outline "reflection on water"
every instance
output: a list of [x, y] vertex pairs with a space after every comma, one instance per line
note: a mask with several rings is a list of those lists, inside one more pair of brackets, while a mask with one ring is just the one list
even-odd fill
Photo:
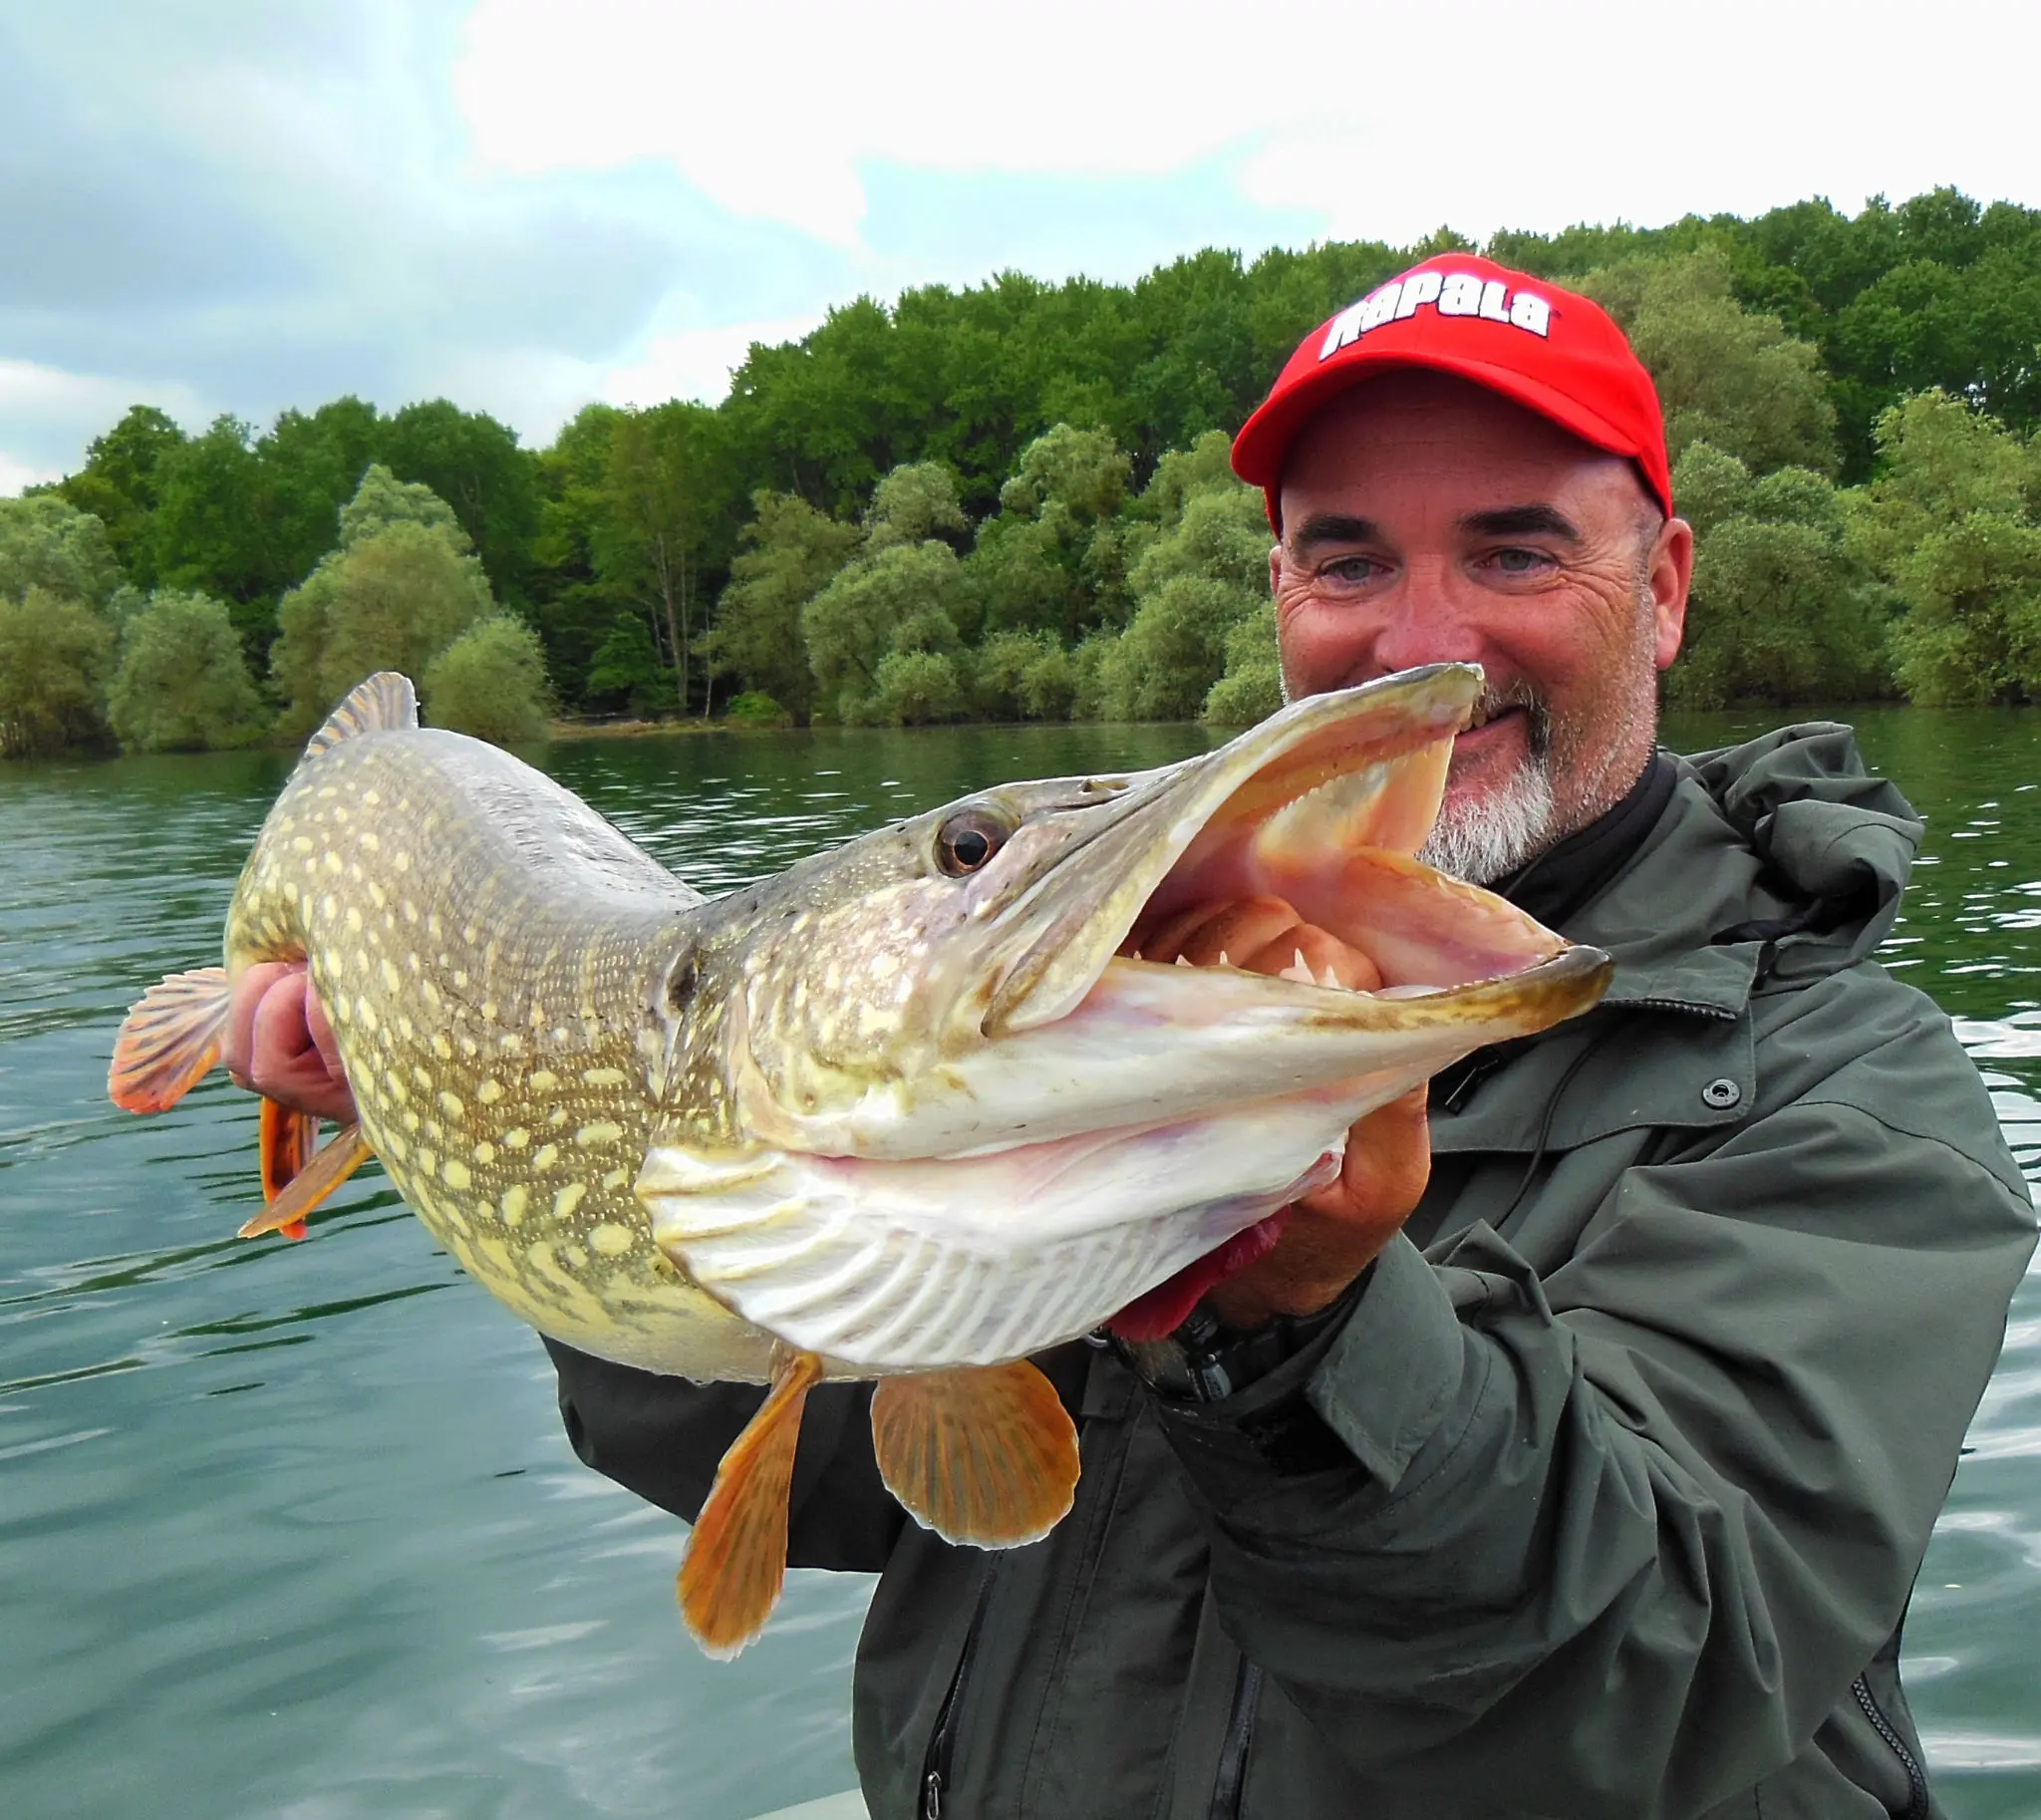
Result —
[[[240, 1245], [230, 1235], [255, 1202], [253, 1103], [215, 1076], [168, 1115], [133, 1120], [104, 1101], [105, 1062], [122, 1009], [157, 975], [207, 960], [240, 859], [288, 764], [268, 755], [0, 769], [0, 1811], [22, 1815], [477, 1816], [546, 1820], [571, 1812], [734, 1820], [848, 1784], [847, 1680], [866, 1584], [797, 1574], [769, 1636], [734, 1665], [709, 1665], [681, 1635], [670, 1592], [682, 1528], [577, 1466], [560, 1437], [544, 1358], [525, 1329], [460, 1278], [371, 1170], [315, 1217], [313, 1243]], [[834, 839], [998, 778], [1161, 762], [1206, 743], [1194, 728], [733, 736], [553, 747], [535, 757], [678, 870], [712, 891], [769, 872]], [[2041, 725], [2035, 717], [1880, 712], [1860, 717], [1868, 747], [1929, 814], [1928, 856], [1889, 957], [1955, 1014], [2030, 1174], [2041, 1166]], [[2031, 1276], [1923, 1576], [1908, 1633], [1908, 1678], [1950, 1808], [1964, 1817], [2041, 1812], [2041, 1276]], [[1669, 730], [1687, 748], [1738, 738], [1758, 723], [1711, 716]]]

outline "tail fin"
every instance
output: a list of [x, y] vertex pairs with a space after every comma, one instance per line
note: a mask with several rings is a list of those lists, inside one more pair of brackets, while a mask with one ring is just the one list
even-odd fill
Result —
[[377, 672], [353, 689], [309, 740], [303, 756], [308, 759], [350, 739], [367, 732], [416, 730], [420, 725], [417, 693], [410, 679], [394, 671]]
[[130, 1011], [118, 1035], [109, 1079], [109, 1093], [117, 1105], [136, 1113], [152, 1113], [172, 1107], [217, 1062], [231, 998], [224, 967], [210, 967], [168, 976], [149, 989]]

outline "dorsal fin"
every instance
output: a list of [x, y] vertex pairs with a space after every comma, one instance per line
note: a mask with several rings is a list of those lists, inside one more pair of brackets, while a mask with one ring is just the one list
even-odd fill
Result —
[[398, 672], [386, 671], [374, 674], [352, 690], [309, 741], [303, 755], [309, 759], [346, 740], [366, 732], [415, 730], [420, 726], [417, 693], [410, 679]]

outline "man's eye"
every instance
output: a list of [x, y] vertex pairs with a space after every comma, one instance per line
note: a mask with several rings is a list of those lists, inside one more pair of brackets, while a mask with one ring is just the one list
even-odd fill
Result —
[[1537, 572], [1546, 566], [1548, 559], [1542, 552], [1524, 548], [1508, 548], [1495, 552], [1492, 559], [1496, 567], [1506, 574], [1525, 575]]
[[1339, 585], [1359, 585], [1373, 579], [1380, 571], [1381, 565], [1369, 556], [1352, 555], [1331, 559], [1319, 567], [1319, 579]]

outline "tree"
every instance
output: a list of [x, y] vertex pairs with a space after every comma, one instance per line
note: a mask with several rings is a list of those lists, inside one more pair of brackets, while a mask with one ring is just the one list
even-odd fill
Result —
[[[820, 704], [846, 724], [891, 717], [880, 673], [888, 655], [918, 651], [951, 658], [961, 643], [955, 616], [963, 601], [966, 585], [957, 555], [946, 544], [933, 540], [895, 544], [852, 562], [803, 608], [802, 627]], [[926, 678], [924, 666], [913, 675]]]
[[1737, 458], [1702, 443], [1690, 445], [1674, 473], [1674, 492], [1696, 530], [1696, 559], [1682, 654], [1664, 681], [1667, 699], [1681, 706], [1711, 708], [1735, 704], [1857, 699], [1887, 693], [1883, 600], [1867, 567], [1848, 545], [1846, 508], [1833, 483], [1810, 469], [1787, 467], [1755, 479]]
[[604, 642], [593, 653], [584, 681], [584, 699], [594, 706], [625, 707], [635, 716], [650, 716], [672, 703], [669, 675], [661, 663], [645, 619], [637, 612], [628, 610], [618, 614]]
[[371, 466], [353, 500], [340, 512], [341, 542], [282, 603], [272, 669], [286, 702], [278, 734], [293, 741], [307, 736], [355, 684], [378, 669], [397, 669], [416, 676], [470, 625], [496, 611], [487, 580], [452, 513], [424, 486], [399, 481], [385, 468]]
[[59, 597], [32, 583], [18, 598], [0, 597], [0, 754], [9, 757], [49, 756], [72, 746], [97, 744], [105, 735], [101, 703], [114, 649], [114, 631], [105, 618], [80, 600]]
[[1816, 347], [1789, 334], [1779, 318], [1746, 310], [1733, 297], [1730, 261], [1712, 248], [1678, 260], [1633, 260], [1585, 276], [1580, 285], [1613, 314], [1656, 383], [1664, 411], [1668, 450], [1674, 460], [1694, 442], [1705, 440], [1759, 471], [1792, 463], [1832, 474], [1836, 468], [1835, 417]]
[[512, 616], [497, 614], [476, 621], [433, 660], [425, 671], [421, 709], [432, 724], [500, 745], [534, 741], [545, 736], [549, 703], [542, 647], [534, 631]]
[[1191, 719], [1199, 715], [1226, 669], [1229, 634], [1266, 600], [1270, 533], [1262, 493], [1215, 469], [1213, 441], [1202, 439], [1185, 461], [1160, 463], [1150, 490], [1159, 492], [1153, 508], [1161, 521], [1132, 567], [1129, 579], [1138, 606], [1124, 633], [1103, 655], [1099, 672], [1100, 708], [1105, 718], [1118, 720]]
[[1908, 698], [1928, 704], [2041, 701], [2041, 451], [1957, 400], [1930, 390], [1881, 414], [1876, 430], [1882, 468], [1852, 503], [1852, 544], [1895, 588], [1904, 609], [1889, 633], [1895, 669]]
[[0, 498], [0, 599], [20, 601], [30, 588], [96, 608], [105, 607], [122, 583], [122, 572], [104, 523], [92, 513], [81, 510], [64, 497], [49, 493], [17, 498]]
[[1123, 585], [1123, 548], [1112, 522], [1124, 502], [1131, 462], [1106, 432], [1077, 430], [1060, 423], [1023, 450], [1016, 472], [1000, 490], [1000, 512], [982, 524], [967, 568], [987, 629], [1043, 628], [1070, 639], [1102, 621], [1117, 621]]
[[98, 517], [106, 526], [112, 549], [124, 570], [141, 585], [148, 583], [152, 561], [149, 546], [150, 519], [158, 501], [158, 468], [166, 454], [184, 444], [184, 432], [162, 412], [152, 406], [135, 405], [113, 428], [90, 444], [85, 467], [62, 482], [59, 491], [70, 503]]
[[690, 666], [695, 644], [695, 607], [700, 548], [707, 514], [698, 472], [704, 421], [711, 415], [702, 407], [677, 401], [651, 410], [619, 413], [612, 421], [609, 460], [602, 492], [604, 511], [593, 543], [599, 571], [612, 586], [640, 603], [666, 629], [679, 707], [684, 715], [691, 704]]
[[439, 399], [402, 407], [378, 430], [379, 457], [399, 476], [425, 485], [451, 507], [496, 590], [513, 599], [521, 598], [529, 576], [531, 544], [539, 528], [540, 504], [537, 461], [518, 445], [515, 433], [484, 413], [462, 411], [447, 400]]
[[815, 684], [802, 624], [804, 608], [844, 566], [861, 540], [859, 528], [833, 520], [792, 494], [761, 491], [753, 499], [754, 517], [742, 534], [741, 547], [730, 568], [730, 581], [720, 599], [717, 626], [702, 639], [701, 650], [715, 675], [735, 674], [745, 690], [766, 694], [803, 723], [810, 712]]
[[1208, 694], [1202, 712], [1202, 719], [1219, 726], [1242, 727], [1253, 725], [1278, 711], [1284, 699], [1273, 601], [1264, 601], [1260, 608], [1234, 623], [1225, 640], [1225, 672]]
[[271, 717], [249, 675], [241, 648], [225, 604], [201, 594], [159, 589], [124, 628], [118, 669], [108, 693], [108, 719], [124, 747], [140, 752], [196, 751], [244, 745], [260, 737]]

